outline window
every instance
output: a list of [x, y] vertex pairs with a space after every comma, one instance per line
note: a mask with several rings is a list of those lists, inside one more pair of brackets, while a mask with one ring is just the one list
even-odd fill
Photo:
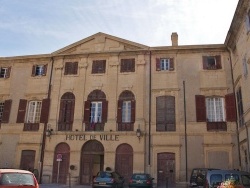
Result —
[[250, 30], [250, 10], [248, 10], [246, 17], [245, 26], [246, 24], [246, 30], [248, 34]]
[[106, 101], [106, 95], [100, 90], [93, 90], [88, 96], [87, 101], [85, 101], [84, 108], [84, 118], [85, 130], [88, 131], [102, 131], [104, 130], [104, 126], [107, 121], [108, 101]]
[[207, 117], [207, 121], [210, 122], [220, 122], [225, 121], [224, 108], [224, 103], [223, 98], [217, 97], [213, 98], [206, 98], [206, 105]]
[[176, 130], [175, 115], [175, 97], [173, 96], [161, 96], [156, 98], [156, 131], [174, 131]]
[[174, 69], [174, 59], [172, 58], [156, 58], [156, 71], [173, 71]]
[[134, 130], [135, 114], [135, 99], [134, 95], [131, 91], [125, 90], [120, 94], [118, 102], [117, 114], [117, 118], [118, 130], [121, 131], [132, 131]]
[[221, 59], [220, 55], [216, 55], [218, 56], [203, 56], [203, 69], [212, 70], [220, 69], [222, 68], [221, 65]]
[[47, 65], [33, 65], [32, 72], [32, 76], [45, 76], [47, 71]]
[[244, 126], [244, 117], [243, 106], [242, 95], [241, 88], [239, 88], [236, 93], [237, 97], [237, 105], [238, 111], [239, 123], [240, 127]]
[[135, 59], [121, 59], [121, 67], [120, 72], [135, 72]]
[[64, 75], [76, 75], [78, 71], [78, 62], [66, 62], [65, 64], [65, 68]]
[[244, 77], [247, 77], [248, 73], [248, 70], [246, 57], [244, 57], [242, 61], [243, 65], [242, 64], [243, 68], [243, 73]]
[[27, 115], [26, 120], [27, 123], [39, 123], [40, 121], [41, 110], [42, 102], [40, 101], [30, 101], [28, 107]]
[[10, 74], [10, 72], [11, 68], [9, 67], [1, 67], [0, 70], [0, 78], [9, 78]]
[[4, 102], [0, 102], [0, 123], [2, 120], [4, 108]]
[[106, 60], [95, 60], [94, 62], [93, 60], [92, 69], [92, 74], [101, 73], [105, 73], [106, 65]]

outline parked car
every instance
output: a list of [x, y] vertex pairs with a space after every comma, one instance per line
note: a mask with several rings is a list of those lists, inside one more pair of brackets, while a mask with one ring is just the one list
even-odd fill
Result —
[[134, 173], [131, 177], [129, 181], [129, 187], [132, 188], [138, 188], [136, 187], [143, 188], [152, 188], [153, 186], [153, 182], [154, 178], [152, 178], [149, 174], [145, 173]]
[[39, 188], [39, 185], [35, 176], [32, 172], [24, 170], [14, 169], [0, 169], [0, 188], [7, 188], [5, 187], [12, 188]]
[[193, 187], [199, 187], [199, 186], [203, 187], [205, 183], [207, 171], [214, 170], [216, 169], [213, 168], [196, 168], [192, 169], [192, 170], [190, 178], [190, 186]]
[[100, 187], [107, 187], [118, 188], [122, 188], [124, 184], [124, 177], [122, 177], [119, 173], [112, 171], [114, 172], [106, 171], [101, 171], [97, 173], [97, 175], [93, 180], [92, 186], [93, 188]]
[[206, 188], [216, 188], [221, 185], [221, 183], [229, 180], [229, 181], [233, 180], [231, 181], [237, 182], [240, 186], [242, 188], [250, 188], [250, 173], [242, 171], [234, 170], [209, 170], [211, 171], [207, 171], [206, 178], [206, 182], [204, 186]]

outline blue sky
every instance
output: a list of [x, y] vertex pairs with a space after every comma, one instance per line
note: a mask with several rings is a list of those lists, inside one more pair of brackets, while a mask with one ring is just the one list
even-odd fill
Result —
[[229, 28], [238, 2], [238, 0], [44, 0], [40, 1], [30, 0], [0, 0], [0, 57], [42, 54], [51, 53], [96, 33], [101, 32], [145, 45], [150, 46], [171, 46], [171, 32], [177, 32], [179, 37], [179, 45], [210, 44], [220, 44], [224, 43]]

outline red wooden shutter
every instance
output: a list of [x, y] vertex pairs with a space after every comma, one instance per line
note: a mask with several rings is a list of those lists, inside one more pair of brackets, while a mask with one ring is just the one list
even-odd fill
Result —
[[173, 71], [174, 69], [174, 58], [170, 58], [170, 71]]
[[107, 117], [108, 119], [107, 115], [108, 117], [108, 101], [104, 100], [102, 103], [102, 121], [103, 123], [107, 122]]
[[89, 122], [90, 118], [90, 112], [91, 102], [89, 101], [85, 101], [84, 108], [84, 117], [83, 122], [85, 123], [89, 123], [90, 121]]
[[2, 119], [2, 121], [0, 122], [4, 123], [8, 123], [9, 122], [10, 112], [11, 108], [12, 100], [5, 100], [3, 112]]
[[225, 96], [226, 110], [227, 121], [232, 121], [230, 122], [236, 121], [236, 113], [235, 98], [234, 93], [230, 93], [232, 94], [228, 94]]
[[36, 73], [36, 65], [33, 65], [32, 68], [32, 72], [31, 76], [33, 76], [34, 77]]
[[203, 63], [203, 69], [207, 69], [207, 57], [205, 56], [202, 57]]
[[161, 71], [160, 62], [160, 58], [156, 58], [156, 71]]
[[45, 66], [44, 64], [43, 71], [42, 75], [45, 76], [46, 76], [47, 70], [47, 68], [48, 64], [46, 64]]
[[27, 103], [27, 100], [23, 99], [20, 99], [19, 105], [17, 118], [16, 123], [24, 123], [25, 116]]
[[222, 69], [221, 62], [221, 57], [222, 56], [219, 55], [215, 56], [216, 60], [216, 69]]
[[196, 106], [196, 116], [197, 122], [206, 122], [206, 109], [205, 100], [205, 96], [201, 95], [197, 95], [195, 96]]
[[48, 99], [43, 99], [42, 102], [42, 106], [40, 119], [40, 123], [47, 123], [48, 121], [50, 106], [50, 99], [46, 98]]
[[117, 123], [121, 123], [122, 121], [122, 108], [123, 100], [118, 100], [118, 104], [117, 113]]
[[136, 105], [135, 107], [136, 102], [137, 101], [133, 100], [131, 102], [131, 122], [134, 123], [135, 121], [135, 114], [136, 110], [135, 112], [136, 108]]
[[5, 78], [9, 78], [10, 77], [11, 67], [8, 67], [7, 70]]

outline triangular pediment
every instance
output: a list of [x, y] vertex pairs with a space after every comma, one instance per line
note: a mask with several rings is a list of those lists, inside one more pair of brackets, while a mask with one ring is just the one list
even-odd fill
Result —
[[137, 50], [141, 50], [148, 49], [148, 46], [133, 42], [123, 39], [110, 35], [103, 33], [99, 32], [91, 36], [72, 44], [54, 52], [51, 54], [72, 54], [89, 53], [93, 53], [98, 52], [96, 53], [107, 52], [115, 52]]

